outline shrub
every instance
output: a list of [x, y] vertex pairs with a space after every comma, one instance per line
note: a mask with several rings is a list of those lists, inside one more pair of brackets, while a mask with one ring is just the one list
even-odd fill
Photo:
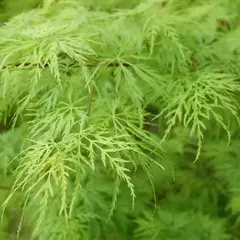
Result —
[[[2, 1], [2, 24], [0, 28], [0, 64], [1, 82], [0, 87], [1, 153], [2, 201], [3, 215], [1, 239], [9, 239], [12, 232], [23, 239], [37, 236], [41, 239], [77, 239], [139, 239], [144, 240], [171, 239], [212, 240], [239, 239], [240, 184], [239, 147], [239, 90], [240, 30], [239, 23], [240, 3], [234, 0], [202, 1], [194, 0], [146, 0], [116, 1], [55, 0], [30, 1]], [[19, 4], [24, 2], [24, 6], [20, 13]]]

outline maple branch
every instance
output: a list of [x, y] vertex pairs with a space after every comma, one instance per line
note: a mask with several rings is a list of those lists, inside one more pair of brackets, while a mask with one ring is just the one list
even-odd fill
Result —
[[[50, 66], [48, 65], [50, 64], [46, 63], [42, 65], [38, 64], [34, 64], [27, 62], [25, 63], [11, 63], [4, 66], [3, 65], [3, 69], [9, 67], [19, 67], [21, 66], [22, 68], [37, 67], [37, 66], [41, 68], [46, 68]], [[74, 67], [76, 68], [80, 66], [78, 62], [73, 62], [73, 63], [66, 65], [63, 66], [67, 67]], [[84, 65], [91, 67], [98, 66], [99, 62], [96, 62], [94, 63], [89, 62]], [[105, 66], [108, 67], [118, 67], [119, 65], [119, 63], [115, 62], [117, 63], [112, 62], [114, 63], [109, 63]], [[126, 67], [128, 67], [131, 66], [127, 63], [122, 63], [120, 64]]]

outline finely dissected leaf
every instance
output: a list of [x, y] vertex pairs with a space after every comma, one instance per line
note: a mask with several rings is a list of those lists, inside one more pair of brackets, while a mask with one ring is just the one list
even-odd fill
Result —
[[203, 134], [207, 128], [205, 124], [207, 120], [214, 118], [217, 123], [227, 132], [229, 142], [231, 138], [231, 135], [228, 127], [219, 112], [221, 110], [227, 111], [235, 117], [239, 121], [237, 110], [237, 106], [235, 101], [234, 92], [237, 92], [239, 88], [239, 83], [234, 75], [230, 75], [218, 73], [204, 73], [199, 76], [194, 74], [193, 76], [189, 75], [179, 79], [175, 79], [175, 83], [168, 91], [169, 96], [167, 99], [168, 103], [161, 113], [162, 116], [164, 114], [167, 121], [168, 128], [166, 130], [162, 142], [167, 137], [173, 127], [179, 122], [183, 124], [183, 126], [191, 128], [191, 135], [196, 135], [198, 142], [198, 149], [195, 161], [199, 158], [202, 146]]

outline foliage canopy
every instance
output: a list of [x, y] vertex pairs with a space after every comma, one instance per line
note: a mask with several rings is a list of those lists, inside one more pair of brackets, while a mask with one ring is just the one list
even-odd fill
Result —
[[[1, 5], [1, 20], [5, 22], [0, 26], [0, 118], [2, 131], [0, 137], [1, 158], [0, 171], [4, 184], [12, 185], [11, 191], [6, 194], [6, 188], [2, 188], [3, 223], [1, 240], [8, 238], [6, 230], [11, 213], [11, 205], [16, 204], [16, 209], [22, 209], [19, 218], [20, 225], [13, 232], [24, 239], [37, 236], [41, 239], [92, 239], [135, 239], [146, 240], [169, 239], [214, 240], [239, 239], [240, 185], [239, 146], [240, 32], [240, 2], [233, 0], [202, 1], [194, 0], [135, 0], [127, 1], [64, 0], [24, 1], [2, 0]], [[23, 12], [19, 12], [19, 4], [24, 2]]]

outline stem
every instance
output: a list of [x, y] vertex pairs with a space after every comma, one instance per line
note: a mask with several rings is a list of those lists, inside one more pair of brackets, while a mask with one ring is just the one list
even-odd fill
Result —
[[[45, 68], [49, 66], [49, 64], [47, 63], [43, 65], [35, 64], [29, 63], [31, 62], [25, 62], [27, 63], [22, 64], [24, 63], [10, 63], [2, 67], [4, 69], [8, 67], [18, 67], [20, 66], [24, 68], [25, 66], [25, 68], [38, 66], [39, 67]], [[108, 66], [105, 67], [116, 67], [120, 65], [121, 64], [113, 62], [106, 65]], [[79, 66], [78, 62], [74, 62], [68, 65], [65, 66], [67, 67], [79, 67]], [[100, 62], [93, 63], [90, 62], [86, 63], [86, 66], [93, 67], [98, 65], [99, 63]], [[131, 66], [127, 63], [120, 63], [124, 66], [127, 67]]]
[[95, 89], [94, 85], [93, 85], [90, 92], [89, 96], [88, 109], [87, 115], [90, 115], [92, 102], [93, 96]]

